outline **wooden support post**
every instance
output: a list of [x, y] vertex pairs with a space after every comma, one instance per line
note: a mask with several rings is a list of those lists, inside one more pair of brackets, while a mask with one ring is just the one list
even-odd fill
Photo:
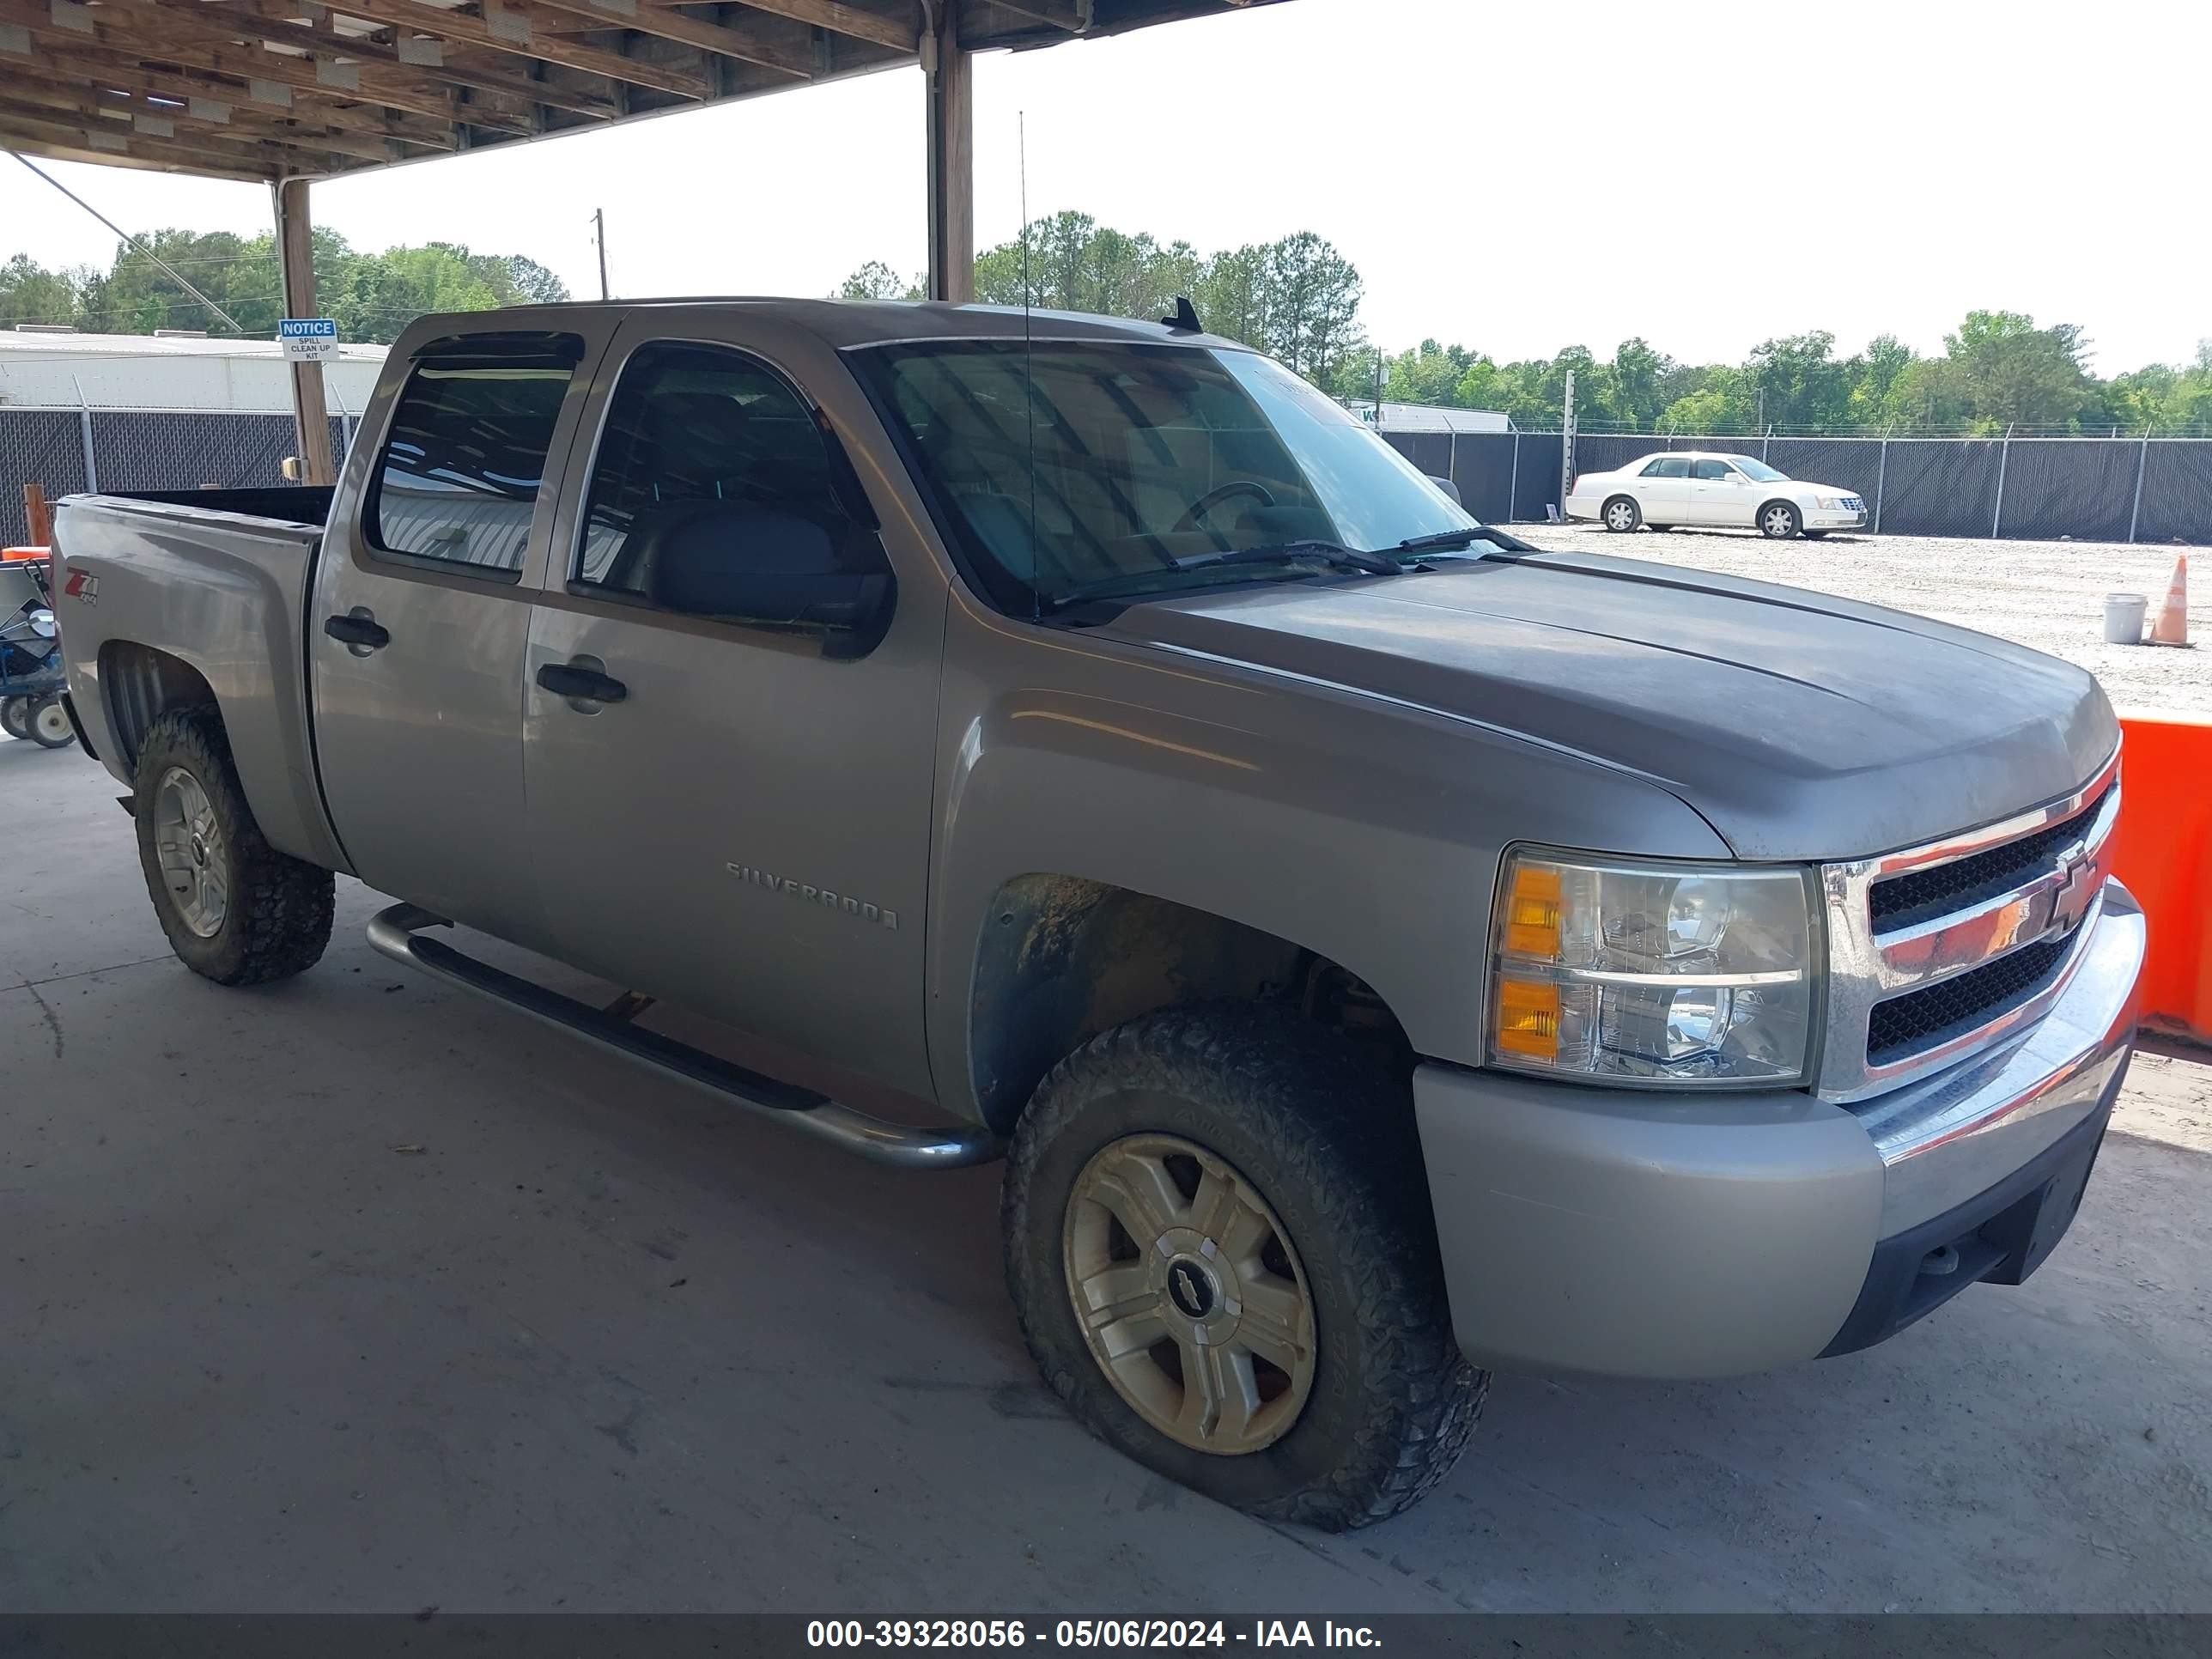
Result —
[[921, 37], [927, 105], [928, 245], [928, 295], [934, 300], [963, 303], [974, 301], [975, 241], [973, 202], [972, 58], [958, 44], [955, 0], [935, 0], [935, 28]]
[[22, 486], [22, 498], [27, 529], [27, 544], [47, 547], [52, 543], [52, 524], [50, 512], [42, 485], [37, 482], [27, 482]]
[[[318, 314], [309, 205], [309, 180], [287, 178], [273, 186], [285, 316], [313, 317]], [[330, 438], [322, 365], [296, 362], [290, 365], [294, 408], [302, 483], [325, 487], [335, 483], [335, 469]]]

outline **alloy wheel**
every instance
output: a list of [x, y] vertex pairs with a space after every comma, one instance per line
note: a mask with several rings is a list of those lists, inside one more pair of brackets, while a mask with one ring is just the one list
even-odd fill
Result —
[[221, 929], [228, 910], [228, 874], [224, 838], [208, 797], [199, 781], [182, 768], [171, 767], [162, 775], [155, 804], [154, 837], [161, 870], [179, 917], [197, 937], [211, 938]]
[[1227, 1163], [1192, 1142], [1169, 1134], [1146, 1133], [1117, 1139], [1092, 1157], [1073, 1183], [1062, 1236], [1066, 1288], [1092, 1355], [1122, 1400], [1153, 1426], [1186, 1447], [1224, 1455], [1255, 1452], [1275, 1442], [1294, 1425], [1313, 1388], [1316, 1350], [1313, 1302], [1294, 1245], [1263, 1195]]

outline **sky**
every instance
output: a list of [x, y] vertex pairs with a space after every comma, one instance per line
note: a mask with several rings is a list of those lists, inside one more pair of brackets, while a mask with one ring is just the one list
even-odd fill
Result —
[[[1583, 343], [1603, 356], [1630, 335], [1687, 362], [1738, 361], [1763, 338], [1824, 327], [1848, 353], [1883, 331], [1932, 352], [1970, 307], [2010, 309], [2087, 328], [2099, 374], [2189, 359], [2212, 330], [2212, 214], [2206, 213], [2202, 112], [2212, 18], [2205, 1], [1778, 0], [1689, 8], [1600, 0], [1284, 0], [1284, 3], [1039, 52], [979, 57], [975, 94], [978, 246], [1012, 238], [1021, 219], [1020, 130], [1025, 123], [1030, 213], [1079, 208], [1108, 224], [1212, 251], [1311, 228], [1358, 266], [1369, 336], [1395, 351], [1431, 337], [1512, 360]], [[921, 76], [909, 70], [317, 185], [314, 214], [362, 249], [437, 240], [538, 258], [583, 297], [597, 291], [590, 213], [603, 207], [616, 294], [825, 293], [872, 258], [911, 274], [924, 265]], [[270, 204], [262, 187], [90, 167], [42, 163], [126, 228], [266, 229]], [[0, 258], [20, 250], [48, 264], [106, 264], [114, 238], [19, 167], [0, 171]]]

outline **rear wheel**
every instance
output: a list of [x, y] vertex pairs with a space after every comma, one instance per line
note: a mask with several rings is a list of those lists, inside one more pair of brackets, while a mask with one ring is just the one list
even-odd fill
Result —
[[179, 958], [194, 972], [223, 985], [241, 986], [289, 977], [314, 964], [327, 946], [332, 923], [335, 884], [331, 872], [276, 851], [264, 839], [239, 785], [220, 714], [212, 707], [173, 709], [155, 721], [141, 746], [135, 777], [134, 802], [142, 868], [161, 926]]
[[1619, 534], [1636, 531], [1642, 520], [1640, 508], [1633, 498], [1625, 495], [1618, 495], [1607, 501], [1601, 510], [1601, 520], [1607, 530]]
[[1044, 1081], [1016, 1132], [1005, 1183], [1004, 1217], [1008, 1284], [1026, 1340], [1046, 1379], [1093, 1432], [1159, 1474], [1255, 1515], [1337, 1530], [1384, 1518], [1422, 1497], [1458, 1460], [1479, 1414], [1488, 1378], [1461, 1357], [1450, 1332], [1423, 1168], [1403, 1089], [1336, 1035], [1277, 1011], [1239, 1006], [1167, 1010], [1102, 1035], [1065, 1061]]
[[0, 700], [0, 730], [11, 738], [27, 739], [31, 734], [27, 719], [32, 699], [18, 696]]
[[1768, 502], [1759, 511], [1758, 524], [1762, 535], [1771, 539], [1791, 539], [1801, 534], [1802, 519], [1795, 504], [1784, 501]]
[[75, 733], [64, 708], [57, 696], [33, 702], [25, 718], [29, 738], [43, 748], [58, 749], [68, 746], [75, 742]]

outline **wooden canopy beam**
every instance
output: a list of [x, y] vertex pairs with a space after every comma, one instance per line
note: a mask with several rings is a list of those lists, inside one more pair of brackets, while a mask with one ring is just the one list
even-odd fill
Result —
[[90, 157], [102, 160], [131, 155], [173, 170], [201, 171], [211, 159], [222, 166], [228, 177], [270, 179], [286, 165], [285, 155], [273, 148], [164, 142], [124, 129], [112, 133], [104, 130], [112, 124], [94, 117], [72, 122], [14, 107], [0, 109], [0, 120], [6, 131], [75, 148]]
[[[841, 0], [742, 0], [749, 9], [773, 14], [835, 33], [911, 53], [917, 52], [921, 28], [919, 5], [902, 0], [897, 8], [904, 20]], [[680, 0], [655, 0], [659, 4], [677, 3]]]
[[167, 19], [201, 38], [244, 38], [307, 54], [326, 85], [368, 87], [363, 68], [371, 64], [404, 70], [408, 79], [443, 81], [459, 87], [498, 93], [603, 120], [620, 112], [617, 100], [606, 92], [573, 90], [556, 82], [482, 67], [410, 63], [398, 46], [325, 31], [261, 15], [250, 7], [204, 3], [203, 0], [103, 0], [96, 10], [126, 12], [149, 20]]
[[[441, 8], [414, 0], [348, 0], [334, 8], [338, 15], [533, 59], [692, 100], [704, 100], [714, 90], [707, 76], [678, 67], [637, 59], [598, 46], [562, 40], [537, 28], [528, 10], [495, 3], [480, 11]], [[286, 10], [282, 0], [277, 0], [275, 9]]]
[[199, 143], [191, 134], [206, 134], [210, 143], [234, 139], [385, 162], [404, 159], [406, 152], [395, 142], [301, 126], [287, 128], [250, 116], [241, 119], [227, 106], [208, 107], [209, 100], [195, 96], [182, 105], [154, 102], [143, 96], [118, 98], [106, 80], [62, 82], [28, 72], [11, 75], [0, 104], [28, 105], [91, 117], [124, 135], [132, 132], [162, 142]]
[[248, 82], [253, 102], [268, 104], [261, 94], [285, 87], [321, 100], [346, 100], [428, 117], [448, 127], [457, 120], [520, 136], [540, 131], [541, 124], [523, 114], [461, 102], [452, 93], [422, 86], [374, 66], [364, 66], [332, 85], [313, 59], [234, 43], [234, 30], [221, 27], [167, 30], [158, 42], [143, 39], [133, 12], [107, 4], [51, 11], [35, 0], [0, 0], [0, 21], [25, 27], [42, 44], [66, 51], [89, 48], [130, 61], [150, 58], [237, 77]]
[[814, 71], [811, 55], [797, 46], [779, 43], [754, 29], [705, 21], [672, 9], [631, 0], [538, 0], [538, 9], [585, 20], [604, 28], [626, 28], [801, 78], [811, 78]]
[[137, 96], [180, 100], [195, 118], [271, 137], [337, 132], [426, 149], [450, 151], [458, 147], [450, 127], [394, 115], [373, 106], [358, 106], [291, 97], [292, 88], [278, 88], [284, 98], [267, 100], [256, 97], [252, 84], [205, 71], [156, 69], [102, 48], [61, 46], [38, 54], [31, 71], [53, 83], [125, 91]]
[[268, 183], [271, 176], [267, 172], [234, 168], [207, 157], [191, 164], [130, 152], [91, 148], [82, 131], [56, 137], [51, 129], [40, 130], [43, 124], [27, 125], [15, 122], [0, 112], [0, 144], [25, 154], [55, 160], [151, 171], [245, 182]]

